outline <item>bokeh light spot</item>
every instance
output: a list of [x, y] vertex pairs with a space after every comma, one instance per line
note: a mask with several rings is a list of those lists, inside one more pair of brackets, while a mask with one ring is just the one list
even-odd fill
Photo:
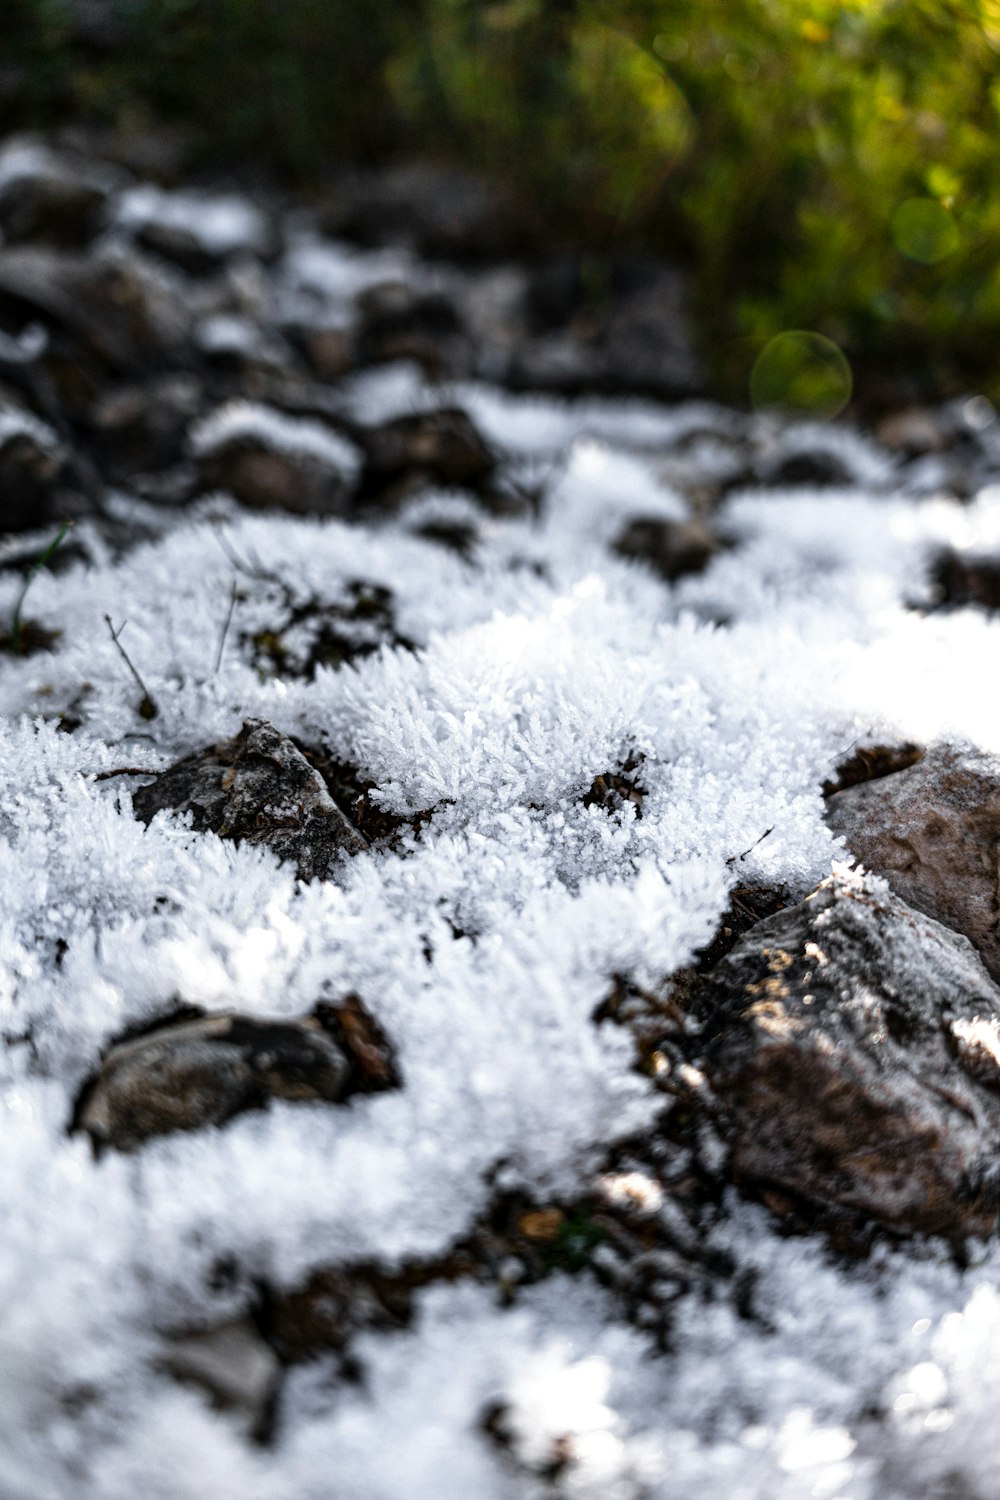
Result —
[[837, 344], [821, 334], [805, 330], [789, 330], [772, 337], [758, 356], [750, 376], [750, 396], [755, 409], [775, 408], [820, 418], [832, 418], [842, 410], [850, 399], [853, 387], [852, 374], [847, 358]]
[[928, 265], [937, 264], [957, 249], [960, 242], [959, 230], [951, 212], [939, 202], [930, 198], [910, 198], [901, 203], [894, 213], [892, 221], [892, 234], [897, 250], [911, 260]]

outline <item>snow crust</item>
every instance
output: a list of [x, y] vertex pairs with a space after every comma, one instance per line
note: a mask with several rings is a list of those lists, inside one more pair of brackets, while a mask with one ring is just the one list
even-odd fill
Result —
[[[1000, 622], [972, 611], [922, 615], [928, 557], [943, 543], [975, 553], [1000, 548], [1000, 490], [986, 489], [970, 505], [903, 494], [887, 457], [846, 428], [822, 436], [857, 477], [850, 489], [732, 494], [717, 521], [732, 543], [704, 573], [670, 587], [608, 545], [629, 517], [687, 513], [676, 461], [701, 452], [709, 472], [750, 420], [711, 408], [515, 397], [470, 384], [452, 392], [502, 452], [549, 466], [538, 519], [482, 518], [470, 561], [414, 535], [409, 511], [373, 531], [334, 521], [243, 515], [223, 498], [204, 503], [116, 563], [92, 540], [93, 564], [35, 578], [25, 612], [61, 634], [52, 651], [0, 662], [0, 1197], [7, 1208], [0, 1246], [0, 1497], [4, 1500], [278, 1500], [587, 1497], [603, 1500], [904, 1500], [994, 1492], [1000, 1360], [1000, 1252], [983, 1246], [963, 1272], [935, 1245], [880, 1255], [853, 1270], [835, 1265], [818, 1244], [777, 1237], [765, 1213], [734, 1201], [715, 1239], [753, 1277], [768, 1326], [743, 1321], [727, 1298], [682, 1300], [669, 1353], [622, 1321], [608, 1294], [584, 1278], [552, 1277], [501, 1308], [485, 1286], [435, 1286], [420, 1294], [414, 1327], [357, 1341], [362, 1383], [345, 1385], [322, 1360], [287, 1378], [273, 1447], [249, 1447], [237, 1424], [162, 1372], [157, 1354], [166, 1331], [212, 1325], [248, 1305], [256, 1278], [290, 1288], [320, 1265], [438, 1253], [464, 1234], [497, 1185], [527, 1188], [540, 1200], [581, 1190], [611, 1143], [652, 1124], [659, 1099], [636, 1072], [626, 1031], [591, 1019], [616, 973], [651, 983], [682, 966], [711, 934], [736, 880], [808, 890], [842, 854], [823, 822], [820, 783], [857, 742], [959, 738], [1000, 750], [1000, 699], [983, 691], [984, 667], [998, 660]], [[77, 1091], [113, 1037], [184, 1002], [264, 1016], [296, 1016], [349, 988], [358, 992], [396, 1044], [405, 1087], [339, 1108], [278, 1104], [219, 1129], [162, 1138], [135, 1155], [92, 1158], [87, 1141], [66, 1131]], [[121, 766], [159, 766], [234, 732], [255, 715], [360, 767], [385, 810], [430, 816], [403, 847], [355, 857], [344, 886], [302, 885], [267, 852], [235, 847], [160, 814], [147, 829], [132, 816], [128, 777], [96, 778]], [[292, 601], [342, 605], [355, 579], [392, 590], [397, 628], [418, 650], [388, 649], [308, 682], [260, 676], [247, 643]], [[191, 435], [196, 451], [246, 433], [347, 466], [337, 436], [245, 405], [213, 415]], [[344, 407], [371, 421], [430, 399], [414, 372], [391, 368], [344, 383]], [[642, 754], [643, 817], [582, 803], [593, 778]], [[108, 635], [109, 613], [160, 711], [153, 722], [138, 717], [137, 689]], [[313, 259], [307, 275], [336, 291], [363, 273]], [[500, 1401], [509, 1415], [506, 1449], [483, 1433], [483, 1410]], [[552, 1482], [542, 1477], [553, 1442], [569, 1437], [573, 1459]], [[1, 574], [0, 615], [10, 615], [21, 580]], [[240, 1268], [223, 1291], [213, 1271], [223, 1260]], [[470, 515], [441, 495], [427, 513]]]

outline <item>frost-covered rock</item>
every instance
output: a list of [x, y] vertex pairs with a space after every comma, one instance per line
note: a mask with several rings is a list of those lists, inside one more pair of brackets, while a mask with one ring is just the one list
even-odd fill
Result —
[[343, 514], [360, 468], [360, 454], [352, 443], [322, 423], [308, 418], [295, 418], [259, 403], [235, 401], [196, 423], [190, 433], [190, 447], [199, 465], [204, 488], [224, 490], [251, 509], [279, 509], [299, 514]]
[[709, 1034], [703, 1066], [729, 1141], [729, 1170], [737, 1184], [787, 1212], [799, 1205], [835, 1220], [855, 1216], [903, 1234], [930, 1232], [960, 1238], [993, 1232], [1000, 1213], [997, 1153], [1000, 1148], [1000, 994], [966, 941], [891, 896], [880, 884], [840, 873], [823, 882], [811, 897], [753, 927], [709, 975], [704, 994]]
[[366, 841], [340, 811], [317, 772], [288, 738], [264, 720], [250, 719], [236, 737], [185, 758], [160, 773], [151, 785], [136, 789], [132, 802], [138, 816], [147, 822], [163, 809], [190, 814], [195, 827], [241, 843], [267, 847], [282, 859], [292, 861], [301, 879], [332, 878], [344, 857], [365, 849]]
[[831, 830], [845, 838], [848, 849], [865, 867], [886, 878], [891, 888], [911, 905], [969, 938], [994, 978], [1000, 980], [1000, 757], [944, 746], [930, 750], [917, 764], [836, 793], [829, 801], [828, 820]]
[[233, 194], [199, 194], [180, 190], [166, 191], [146, 183], [129, 188], [121, 195], [114, 207], [113, 222], [145, 246], [193, 271], [201, 271], [235, 254], [264, 254], [274, 249], [274, 235], [265, 215], [248, 200]]

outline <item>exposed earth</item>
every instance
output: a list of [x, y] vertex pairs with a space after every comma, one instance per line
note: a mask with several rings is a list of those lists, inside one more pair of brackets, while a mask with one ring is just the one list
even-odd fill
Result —
[[885, 413], [874, 430], [728, 410], [708, 400], [686, 329], [684, 281], [668, 264], [623, 255], [596, 283], [584, 258], [545, 255], [484, 185], [426, 166], [342, 177], [322, 207], [216, 185], [144, 183], [122, 162], [21, 139], [0, 147], [0, 1182], [6, 1213], [0, 1245], [0, 1500], [543, 1500], [990, 1500], [1000, 1459], [993, 1420], [1000, 1387], [1000, 698], [1000, 423], [983, 397]]

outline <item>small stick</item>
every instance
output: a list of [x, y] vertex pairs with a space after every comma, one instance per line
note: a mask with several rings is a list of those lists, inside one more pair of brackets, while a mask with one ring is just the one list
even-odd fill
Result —
[[158, 709], [142, 678], [121, 643], [119, 638], [127, 623], [125, 620], [116, 632], [109, 614], [104, 615], [113, 642], [121, 655], [139, 688], [143, 696], [138, 709], [139, 715], [149, 721], [158, 715]]
[[156, 777], [160, 775], [161, 771], [145, 767], [126, 766], [97, 773], [93, 776], [95, 781], [102, 781], [124, 775], [138, 775]]
[[220, 669], [223, 657], [223, 653], [234, 612], [237, 599], [237, 580], [234, 575], [231, 588], [229, 607], [225, 620], [218, 648], [213, 675], [217, 675]]
[[741, 854], [737, 856], [730, 856], [725, 862], [728, 867], [735, 863], [744, 861], [748, 856], [754, 850], [774, 831], [774, 825], [772, 825], [745, 851]]

